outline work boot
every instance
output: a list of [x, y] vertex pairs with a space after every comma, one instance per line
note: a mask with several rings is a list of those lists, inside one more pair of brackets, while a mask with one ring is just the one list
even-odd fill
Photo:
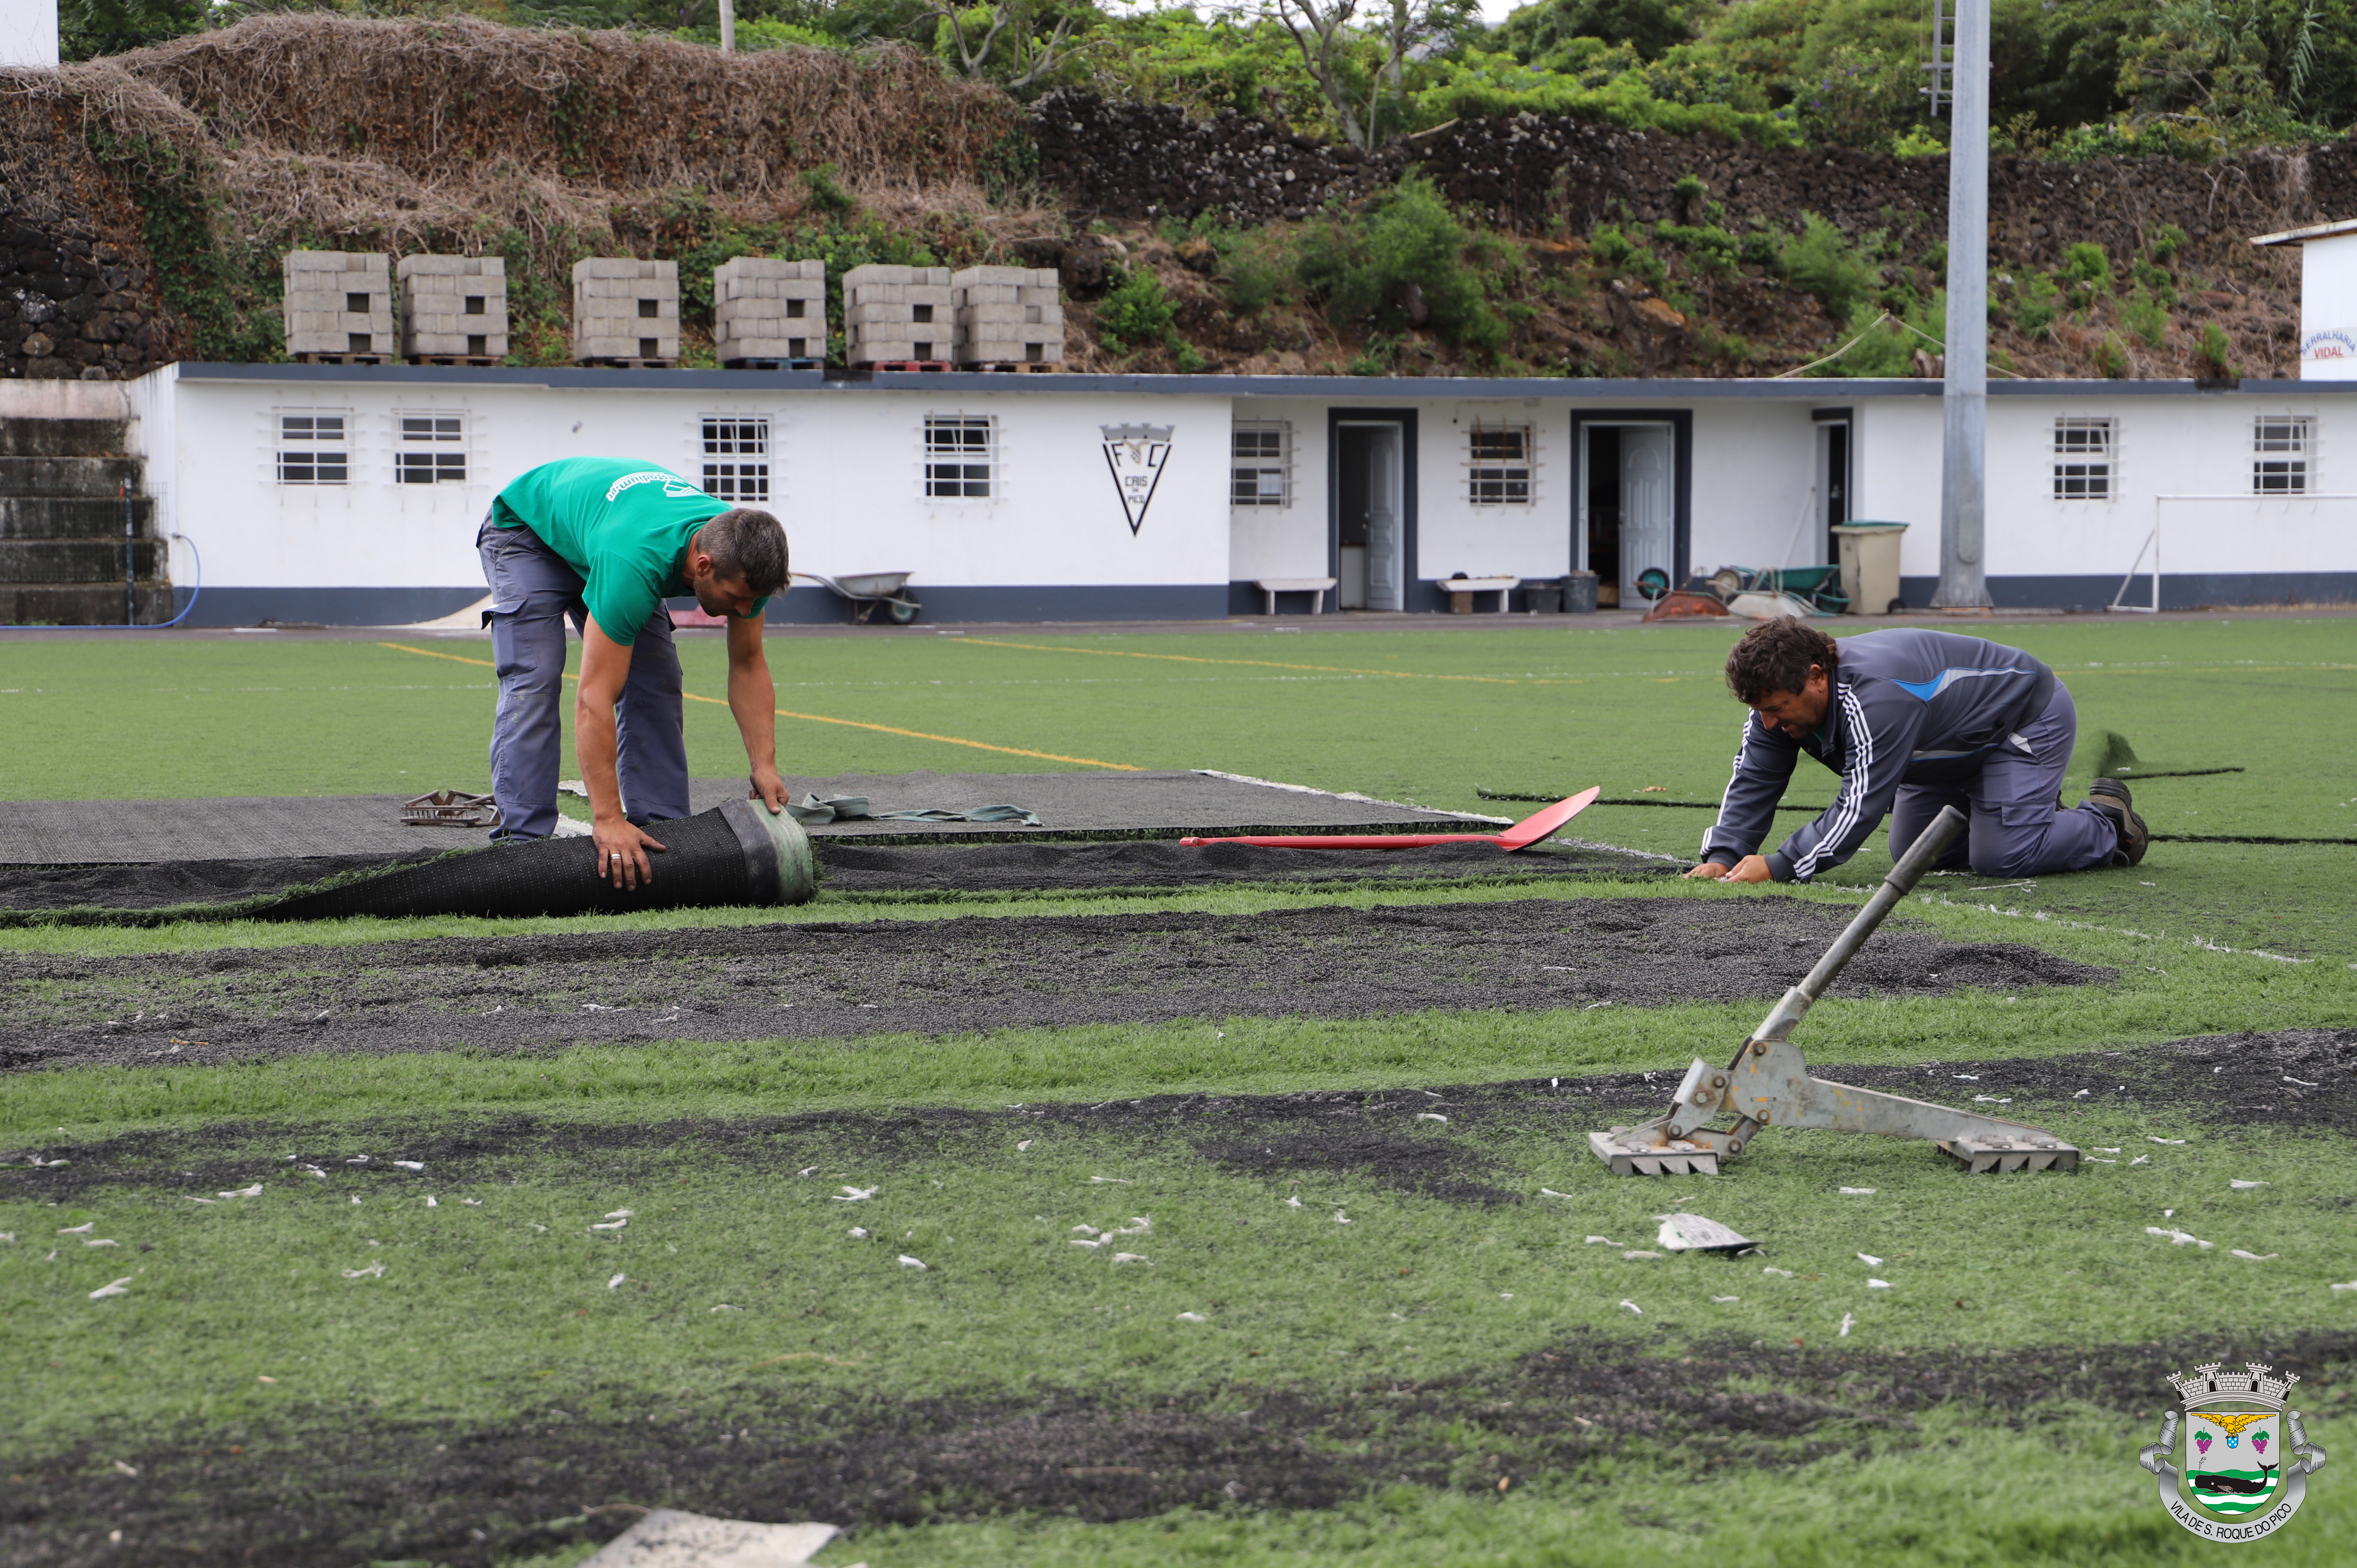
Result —
[[2144, 820], [2133, 810], [2131, 791], [2125, 782], [2110, 778], [2098, 778], [2089, 785], [2089, 798], [2083, 803], [2113, 819], [2117, 833], [2117, 843], [2110, 863], [2115, 868], [2136, 865], [2143, 859], [2148, 845], [2148, 829]]

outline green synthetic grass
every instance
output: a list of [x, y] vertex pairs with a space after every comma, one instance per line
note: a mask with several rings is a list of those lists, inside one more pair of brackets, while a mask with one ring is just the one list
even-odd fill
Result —
[[[361, 1410], [468, 1423], [561, 1396], [572, 1409], [726, 1411], [733, 1397], [1060, 1387], [1135, 1404], [1491, 1371], [1566, 1338], [1663, 1356], [1714, 1333], [1823, 1344], [1846, 1311], [1860, 1349], [1965, 1350], [2349, 1327], [2351, 1155], [2341, 1141], [2200, 1125], [2181, 1108], [2010, 1107], [2088, 1145], [2190, 1138], [2072, 1177], [1961, 1178], [1923, 1146], [1778, 1130], [1714, 1180], [1618, 1183], [1553, 1127], [1467, 1132], [1509, 1188], [1574, 1196], [1470, 1210], [1333, 1176], [1284, 1184], [1223, 1172], [1172, 1137], [1060, 1133], [1025, 1152], [980, 1144], [876, 1158], [848, 1140], [775, 1169], [718, 1161], [695, 1140], [615, 1157], [532, 1155], [470, 1186], [286, 1177], [279, 1154], [462, 1127], [489, 1115], [610, 1126], [798, 1111], [1444, 1083], [1645, 1067], [1725, 1055], [1762, 1010], [1751, 1004], [1322, 1021], [1251, 1019], [924, 1039], [583, 1048], [539, 1057], [322, 1057], [214, 1069], [82, 1069], [0, 1078], [0, 1140], [17, 1147], [214, 1127], [252, 1155], [264, 1195], [202, 1207], [150, 1189], [100, 1189], [71, 1208], [0, 1204], [0, 1403], [28, 1414], [5, 1441], [15, 1455], [125, 1446], [229, 1428], [332, 1429]], [[780, 707], [902, 732], [781, 719], [780, 766], [791, 773], [1049, 770], [1032, 751], [1144, 767], [1204, 767], [1504, 816], [1474, 789], [1714, 797], [1741, 715], [1716, 676], [1730, 628], [1457, 630], [1431, 633], [780, 639]], [[1640, 1563], [1674, 1552], [1739, 1563], [2179, 1561], [2207, 1551], [2166, 1520], [2132, 1455], [2155, 1423], [2061, 1404], [2024, 1419], [1945, 1405], [1802, 1465], [1698, 1472], [1676, 1444], [1489, 1489], [1514, 1456], [1469, 1428], [1455, 1490], [1405, 1487], [1329, 1511], [1176, 1515], [1107, 1526], [1028, 1518], [867, 1531], [825, 1563]], [[2144, 867], [2015, 884], [1933, 877], [1905, 910], [1954, 940], [2020, 940], [2120, 972], [2108, 987], [1822, 1004], [1797, 1037], [1824, 1064], [2055, 1054], [2212, 1032], [2357, 1023], [2357, 918], [2347, 846], [2157, 845]], [[36, 799], [389, 792], [483, 782], [490, 671], [361, 642], [257, 640], [0, 646], [0, 798]], [[2357, 837], [2357, 748], [2338, 722], [2357, 683], [2357, 621], [1975, 626], [2052, 660], [2078, 697], [2083, 730], [2125, 733], [2147, 762], [2250, 771], [2136, 785], [2156, 832]], [[1611, 896], [1757, 897], [1757, 892], [1601, 882], [1568, 887], [1241, 888], [1053, 903], [1015, 898], [537, 922], [423, 921], [0, 932], [0, 950], [107, 953], [710, 924]], [[1665, 1199], [1760, 1235], [1792, 1282], [1695, 1258], [1627, 1261], [1587, 1233], [1644, 1248]], [[2249, 1552], [2266, 1561], [2339, 1563], [2357, 1552], [2357, 1487], [2329, 1467], [2295, 1525]], [[1690, 854], [1707, 812], [1598, 806], [1580, 835]], [[1152, 1217], [1143, 1267], [1065, 1247], [1069, 1226]], [[722, 708], [690, 704], [690, 754], [698, 775], [733, 775], [742, 754]], [[1878, 840], [1807, 899], [1853, 902], [1885, 865]], [[717, 641], [683, 639], [692, 691], [719, 693]], [[2347, 1446], [2344, 1390], [2319, 1386], [2316, 1440]], [[119, 1249], [35, 1248], [89, 1218]], [[1867, 1293], [1857, 1251], [1883, 1257], [1896, 1291]], [[2143, 1234], [2173, 1224], [2218, 1244], [2201, 1253]], [[484, 658], [479, 639], [407, 639], [436, 653]], [[1832, 776], [1804, 769], [1792, 797], [1825, 800]], [[640, 1212], [620, 1233], [585, 1228], [618, 1207]], [[130, 1294], [92, 1304], [87, 1290], [129, 1273]], [[839, 1173], [878, 1197], [833, 1205]]]

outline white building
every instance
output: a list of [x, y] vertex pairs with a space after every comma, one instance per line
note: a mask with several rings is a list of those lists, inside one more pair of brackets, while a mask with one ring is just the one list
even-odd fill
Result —
[[[1941, 414], [1938, 381], [1599, 381], [878, 374], [871, 381], [829, 381], [819, 372], [178, 364], [128, 384], [129, 413], [182, 604], [201, 570], [202, 597], [190, 624], [250, 624], [264, 617], [370, 625], [430, 619], [482, 596], [474, 534], [497, 489], [530, 466], [572, 455], [629, 456], [680, 470], [723, 499], [767, 504], [787, 522], [796, 569], [830, 575], [907, 570], [929, 620], [1202, 618], [1264, 612], [1263, 580], [1336, 578], [1321, 607], [1444, 610], [1451, 575], [1552, 580], [1588, 568], [1633, 605], [1636, 575], [1826, 563], [1829, 524], [1852, 519], [1903, 521], [1907, 602], [1926, 605], [1937, 575]], [[2158, 527], [2165, 606], [2357, 597], [2357, 382], [2305, 381], [2198, 390], [2191, 382], [2010, 381], [1989, 389], [1987, 548], [1989, 588], [2001, 608], [2104, 605]], [[771, 605], [778, 620], [834, 621], [845, 609], [821, 589], [801, 586]]]

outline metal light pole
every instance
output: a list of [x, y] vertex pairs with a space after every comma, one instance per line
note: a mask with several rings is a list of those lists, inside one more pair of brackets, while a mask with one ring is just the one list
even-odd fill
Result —
[[1990, 0], [1957, 0], [1952, 94], [1946, 323], [1943, 368], [1943, 445], [1940, 580], [1932, 607], [1947, 609], [1990, 608], [1984, 556], [1986, 485], [1987, 166], [1989, 128]]
[[736, 36], [736, 19], [734, 0], [719, 0], [720, 50], [725, 54], [735, 52]]

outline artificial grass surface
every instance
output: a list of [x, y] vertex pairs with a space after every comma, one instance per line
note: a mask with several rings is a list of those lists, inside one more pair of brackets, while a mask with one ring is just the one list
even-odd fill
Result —
[[[317, 1058], [250, 1067], [56, 1072], [0, 1079], [0, 1138], [48, 1147], [216, 1128], [266, 1190], [205, 1207], [147, 1185], [0, 1208], [0, 1388], [25, 1422], [7, 1452], [105, 1469], [113, 1450], [161, 1454], [248, 1432], [289, 1452], [353, 1422], [502, 1421], [561, 1388], [568, 1409], [716, 1417], [748, 1401], [791, 1423], [801, 1402], [1066, 1389], [1129, 1407], [1498, 1372], [1548, 1344], [1613, 1348], [1647, 1361], [1720, 1336], [1819, 1343], [1850, 1312], [1856, 1348], [1927, 1355], [2151, 1339], [2223, 1346], [2348, 1326], [2350, 1155], [2339, 1139], [2197, 1125], [2186, 1108], [2010, 1107], [2090, 1145], [2185, 1135], [2143, 1166], [2092, 1166], [2076, 1176], [1965, 1180], [1921, 1146], [1778, 1131], [1715, 1181], [1617, 1183], [1554, 1130], [1410, 1130], [1477, 1145], [1501, 1187], [1575, 1195], [1482, 1209], [1320, 1175], [1299, 1192], [1208, 1163], [1180, 1141], [1091, 1136], [1012, 1148], [861, 1145], [848, 1132], [797, 1164], [723, 1163], [698, 1139], [634, 1144], [619, 1159], [541, 1147], [460, 1186], [367, 1187], [328, 1154], [513, 1117], [623, 1130], [806, 1111], [1484, 1080], [1720, 1058], [1757, 1019], [1756, 1006], [1018, 1032], [969, 1039], [576, 1050], [542, 1058]], [[782, 721], [780, 765], [794, 772], [1046, 768], [1032, 750], [1145, 767], [1205, 767], [1499, 815], [1474, 788], [1714, 797], [1741, 715], [1716, 676], [1729, 628], [1433, 633], [780, 639], [780, 708], [1009, 747], [995, 752], [842, 725]], [[869, 1530], [826, 1562], [1623, 1562], [1701, 1551], [1727, 1562], [2127, 1563], [2205, 1552], [2164, 1518], [2132, 1455], [2154, 1423], [2061, 1401], [2021, 1421], [1955, 1402], [1756, 1466], [1721, 1464], [1676, 1438], [1626, 1443], [1562, 1466], [1461, 1417], [1448, 1474], [1312, 1510], [1256, 1508], [1092, 1524], [1026, 1518]], [[2159, 844], [2143, 867], [2008, 886], [1939, 877], [1906, 910], [1957, 940], [2021, 940], [2121, 972], [2109, 988], [1821, 1004], [1799, 1038], [1822, 1064], [2050, 1055], [2203, 1033], [2357, 1021], [2346, 847]], [[34, 798], [382, 792], [481, 783], [490, 671], [363, 643], [9, 644], [0, 797]], [[2314, 620], [1987, 627], [2058, 665], [2089, 729], [2124, 732], [2148, 763], [2251, 769], [2136, 786], [2157, 832], [2357, 836], [2343, 711], [2357, 672], [2357, 622]], [[102, 952], [777, 918], [723, 911], [624, 920], [0, 932], [5, 948]], [[1627, 1261], [1587, 1233], [1646, 1247], [1653, 1212], [1694, 1188], [1692, 1206], [1765, 1239], [1790, 1282], [1691, 1258]], [[1068, 909], [1253, 908], [1533, 897], [1530, 887], [1320, 888], [1114, 898]], [[2357, 1551], [2357, 1492], [2325, 1471], [2299, 1520], [2253, 1557], [2335, 1563]], [[1690, 854], [1707, 813], [1598, 806], [1582, 836]], [[789, 920], [1034, 914], [1037, 901], [935, 906], [819, 903]], [[1142, 1266], [1063, 1245], [1070, 1225], [1153, 1218]], [[721, 710], [690, 704], [692, 766], [733, 774], [742, 753]], [[1853, 900], [1883, 865], [1877, 848], [1858, 859], [1803, 898]], [[1755, 897], [1659, 884], [1555, 887], [1555, 896]], [[686, 637], [691, 690], [719, 691], [717, 641]], [[121, 1249], [32, 1250], [88, 1217]], [[1867, 1293], [1857, 1251], [1884, 1257], [1896, 1290]], [[2218, 1244], [2203, 1253], [2143, 1234], [2175, 1224]], [[286, 1177], [279, 1154], [300, 1151], [331, 1178]], [[618, 1207], [640, 1211], [619, 1233], [585, 1228]], [[131, 1294], [93, 1304], [86, 1291], [126, 1273]], [[1832, 778], [1801, 774], [1792, 798], [1824, 800]], [[829, 1204], [838, 1173], [877, 1197]], [[2312, 1369], [2313, 1412], [2346, 1391]], [[454, 638], [419, 646], [475, 659], [486, 645]], [[1489, 1470], [1534, 1465], [1501, 1498]], [[2230, 1174], [2277, 1184], [2229, 1196]]]

